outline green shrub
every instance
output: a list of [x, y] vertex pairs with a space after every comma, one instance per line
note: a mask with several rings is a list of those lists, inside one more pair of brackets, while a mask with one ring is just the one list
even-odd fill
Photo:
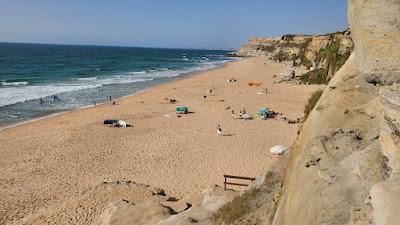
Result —
[[273, 52], [276, 48], [276, 46], [272, 45], [264, 45], [259, 47], [258, 46], [257, 50], [260, 50], [264, 52]]
[[[340, 48], [340, 44], [336, 42], [333, 42], [324, 49], [320, 50], [320, 51], [317, 58], [321, 59], [321, 61], [325, 61], [325, 59], [327, 64], [326, 69], [327, 75], [331, 74], [332, 75], [340, 69], [345, 63], [349, 57], [351, 53], [351, 50], [346, 51], [343, 55], [339, 53]], [[327, 78], [326, 83], [328, 83], [330, 78], [328, 75]]]
[[308, 82], [312, 84], [325, 84], [327, 83], [329, 79], [328, 76], [328, 69], [325, 69], [323, 68], [321, 69], [310, 71], [302, 75], [300, 78], [303, 82]]
[[306, 120], [309, 114], [313, 109], [320, 98], [323, 92], [322, 90], [318, 90], [314, 92], [313, 92], [309, 99], [305, 107], [304, 114], [304, 121]]
[[280, 51], [272, 57], [274, 58], [272, 59], [279, 61], [277, 62], [287, 61], [291, 59], [291, 57], [288, 53]]
[[261, 189], [259, 188], [254, 188], [250, 190], [239, 196], [236, 196], [231, 202], [224, 206], [219, 210], [217, 216], [213, 219], [216, 220], [222, 220], [227, 224], [232, 224], [234, 221], [248, 213], [251, 209], [251, 205], [252, 203], [257, 197], [261, 191]]
[[304, 52], [302, 53], [304, 54], [300, 54], [301, 64], [304, 65], [308, 70], [311, 66], [312, 68], [312, 62], [306, 58]]

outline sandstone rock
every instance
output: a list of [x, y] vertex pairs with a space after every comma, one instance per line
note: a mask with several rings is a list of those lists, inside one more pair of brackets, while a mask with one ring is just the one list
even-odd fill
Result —
[[[330, 82], [330, 86], [335, 86], [335, 89], [326, 89], [316, 106], [329, 105], [322, 110], [313, 110], [303, 125], [301, 132], [291, 151], [283, 192], [272, 224], [279, 225], [294, 224], [298, 225], [321, 224], [367, 224], [372, 221], [371, 208], [365, 201], [369, 194], [370, 188], [376, 183], [384, 181], [383, 169], [378, 159], [380, 152], [378, 137], [380, 132], [379, 126], [380, 120], [378, 116], [380, 112], [378, 91], [373, 86], [365, 81], [355, 62], [355, 57], [351, 56], [348, 61]], [[348, 113], [343, 113], [346, 109]]]
[[246, 43], [236, 54], [242, 56], [265, 56], [267, 60], [282, 62], [290, 66], [298, 67], [296, 69], [296, 73], [301, 75], [307, 72], [311, 67], [314, 69], [327, 69], [329, 77], [332, 77], [338, 68], [327, 68], [331, 66], [329, 61], [321, 55], [321, 51], [336, 43], [339, 47], [337, 54], [349, 56], [353, 48], [353, 42], [350, 36], [350, 31], [343, 31], [345, 32], [340, 32], [323, 35], [285, 35], [280, 38], [253, 38]]
[[291, 224], [303, 225], [314, 224], [361, 224], [392, 225], [399, 224], [400, 194], [400, 88], [396, 82], [400, 81], [400, 0], [349, 0], [349, 17], [355, 50], [346, 63], [328, 84], [335, 89], [328, 88], [318, 102], [316, 108], [322, 105], [330, 105], [322, 110], [314, 110], [303, 125], [302, 130], [292, 149], [282, 195], [272, 225]]
[[155, 195], [166, 196], [165, 191], [163, 189], [159, 188], [153, 188], [152, 193], [152, 195]]
[[133, 205], [122, 201], [120, 202], [116, 202], [112, 204], [107, 207], [104, 213], [106, 215], [104, 220], [104, 224], [111, 225], [129, 225], [133, 224], [138, 225], [147, 225], [154, 224], [163, 219], [167, 218], [171, 215], [168, 208], [166, 208], [157, 203], [146, 203], [137, 205]]
[[360, 70], [366, 77], [369, 82], [374, 82], [384, 84], [391, 84], [400, 81], [400, 7], [400, 0], [385, 0], [381, 1], [375, 0], [371, 1], [363, 0], [349, 0], [349, 20], [353, 38], [355, 43], [356, 60]]

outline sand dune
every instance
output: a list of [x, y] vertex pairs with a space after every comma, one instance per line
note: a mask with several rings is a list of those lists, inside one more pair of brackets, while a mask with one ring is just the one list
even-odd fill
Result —
[[[105, 181], [130, 180], [164, 188], [169, 195], [183, 196], [200, 191], [215, 184], [222, 185], [223, 174], [229, 174], [245, 176], [259, 176], [276, 160], [268, 155], [268, 149], [276, 144], [289, 145], [296, 139], [297, 125], [289, 125], [276, 120], [263, 121], [258, 119], [247, 121], [232, 119], [230, 110], [225, 110], [229, 106], [237, 112], [244, 108], [249, 113], [254, 114], [258, 108], [265, 106], [293, 118], [300, 117], [306, 101], [311, 92], [322, 87], [316, 86], [295, 86], [288, 84], [273, 84], [274, 75], [287, 74], [291, 69], [279, 64], [264, 64], [264, 60], [257, 58], [228, 63], [225, 67], [209, 71], [171, 83], [158, 86], [138, 94], [117, 101], [118, 105], [105, 104], [60, 115], [0, 131], [0, 224], [18, 220], [53, 204], [60, 204], [67, 199], [78, 198], [83, 191], [94, 187]], [[118, 128], [103, 126], [103, 119], [116, 118], [124, 120], [134, 126], [127, 128]], [[263, 87], [268, 87], [269, 94], [259, 95], [261, 88], [247, 86], [248, 80], [259, 80], [263, 82]], [[176, 106], [188, 106], [192, 113], [177, 118], [174, 112]], [[166, 104], [163, 97], [172, 97], [179, 101], [175, 104]], [[226, 136], [217, 136], [216, 125], [220, 124]], [[238, 81], [232, 84], [226, 82], [230, 77], [235, 77]], [[215, 88], [214, 95], [207, 95], [206, 89]]]

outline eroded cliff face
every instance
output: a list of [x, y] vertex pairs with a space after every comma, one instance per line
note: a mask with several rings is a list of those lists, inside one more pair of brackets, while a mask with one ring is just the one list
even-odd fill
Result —
[[400, 0], [349, 0], [349, 21], [355, 46], [355, 50], [346, 63], [332, 79], [318, 103], [304, 124], [298, 139], [292, 148], [279, 204], [272, 224], [276, 225], [345, 224], [358, 224], [393, 225], [400, 223], [400, 175], [400, 85], [396, 83], [400, 80]]
[[349, 0], [349, 21], [351, 25], [352, 35], [356, 44], [356, 60], [358, 67], [363, 74], [369, 81], [376, 82], [383, 84], [392, 84], [400, 80], [400, 18], [400, 5], [398, 0], [372, 0], [368, 1], [364, 0]]
[[287, 35], [277, 38], [253, 38], [243, 47], [236, 53], [239, 56], [266, 56], [267, 59], [274, 61], [278, 61], [296, 67], [301, 74], [304, 74], [310, 71], [318, 71], [326, 76], [325, 80], [329, 81], [334, 74], [343, 65], [350, 55], [353, 49], [353, 42], [350, 35], [350, 30], [323, 35]]

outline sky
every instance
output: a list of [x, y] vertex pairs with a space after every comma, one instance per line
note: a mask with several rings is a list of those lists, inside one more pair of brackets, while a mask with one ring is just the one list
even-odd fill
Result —
[[255, 36], [265, 37], [278, 36], [290, 33], [321, 34], [343, 30], [348, 27], [347, 18], [347, 0], [141, 0], [0, 0], [0, 42], [48, 43], [57, 44], [107, 45], [122, 46], [182, 48], [234, 48], [242, 46], [246, 41]]

